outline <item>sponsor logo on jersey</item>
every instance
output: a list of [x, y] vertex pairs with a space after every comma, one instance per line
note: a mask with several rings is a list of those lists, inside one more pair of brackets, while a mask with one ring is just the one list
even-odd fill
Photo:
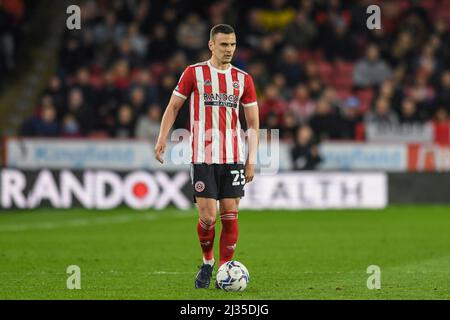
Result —
[[238, 96], [231, 94], [222, 93], [210, 94], [205, 93], [203, 96], [205, 106], [221, 106], [228, 107], [237, 108]]

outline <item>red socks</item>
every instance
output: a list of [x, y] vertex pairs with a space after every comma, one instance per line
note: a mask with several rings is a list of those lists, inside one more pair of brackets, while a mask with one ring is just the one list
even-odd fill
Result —
[[238, 238], [238, 211], [228, 211], [226, 212], [222, 212], [220, 213], [222, 225], [222, 228], [220, 240], [220, 261], [219, 267], [224, 263], [228, 261], [232, 260], [235, 251]]
[[[220, 241], [220, 256], [219, 267], [226, 262], [232, 260], [235, 251], [238, 238], [238, 211], [227, 211], [220, 214], [222, 226]], [[210, 262], [214, 260], [213, 246], [215, 234], [215, 220], [212, 224], [208, 224], [201, 219], [198, 220], [197, 229], [199, 239], [203, 254], [204, 262]]]
[[197, 226], [197, 230], [203, 254], [204, 260], [206, 261], [210, 260], [209, 261], [214, 259], [213, 248], [214, 239], [215, 235], [215, 221], [211, 224], [210, 225], [204, 222], [203, 220], [199, 219]]

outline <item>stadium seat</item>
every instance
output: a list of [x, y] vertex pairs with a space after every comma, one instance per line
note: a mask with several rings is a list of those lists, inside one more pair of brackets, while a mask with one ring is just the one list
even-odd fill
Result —
[[364, 123], [360, 122], [362, 123], [358, 123], [355, 128], [355, 140], [358, 141], [364, 141], [365, 139], [365, 128]]
[[88, 136], [90, 138], [108, 138], [109, 136], [107, 132], [102, 130], [98, 130], [96, 131], [90, 132]]
[[358, 90], [357, 95], [360, 101], [360, 107], [362, 112], [365, 112], [370, 109], [371, 104], [374, 96], [374, 93], [372, 89], [360, 89], [362, 90]]
[[333, 68], [331, 64], [327, 62], [323, 61], [319, 61], [318, 64], [318, 68], [321, 79], [323, 83], [328, 84], [332, 84], [333, 82]]

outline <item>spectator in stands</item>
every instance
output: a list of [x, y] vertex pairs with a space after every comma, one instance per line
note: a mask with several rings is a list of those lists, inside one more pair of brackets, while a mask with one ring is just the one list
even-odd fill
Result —
[[450, 112], [450, 70], [447, 70], [442, 73], [437, 98], [437, 104], [442, 106], [446, 106], [448, 112]]
[[161, 107], [158, 105], [151, 105], [148, 109], [147, 114], [139, 117], [136, 128], [135, 136], [138, 138], [142, 138], [153, 143], [157, 140], [159, 133], [161, 119], [162, 113]]
[[320, 98], [324, 90], [323, 85], [320, 79], [318, 78], [310, 78], [308, 82], [308, 90], [311, 98], [316, 101]]
[[152, 104], [157, 103], [158, 99], [158, 87], [154, 84], [154, 80], [151, 73], [144, 69], [139, 69], [136, 74], [132, 81], [131, 86], [131, 91], [135, 87], [141, 87], [144, 92], [145, 97], [148, 104]]
[[413, 37], [409, 31], [403, 31], [398, 35], [396, 40], [392, 46], [390, 50], [389, 57], [390, 64], [396, 67], [403, 65], [408, 68], [412, 67], [412, 63], [414, 58], [414, 42]]
[[279, 92], [279, 97], [284, 101], [288, 101], [291, 96], [291, 90], [287, 87], [286, 83], [286, 79], [284, 75], [281, 73], [277, 73], [273, 75], [273, 79], [272, 84], [276, 86]]
[[351, 34], [349, 33], [347, 24], [344, 18], [340, 17], [341, 18], [336, 18], [334, 23], [330, 25], [327, 31], [327, 40], [324, 44], [325, 53], [328, 60], [333, 61], [339, 60], [352, 61], [357, 57], [357, 50], [356, 45]]
[[330, 104], [326, 98], [321, 98], [317, 103], [315, 113], [311, 118], [309, 123], [316, 137], [321, 140], [330, 139], [336, 139], [340, 137], [341, 120], [339, 116], [335, 113]]
[[423, 77], [432, 78], [436, 71], [441, 69], [440, 61], [435, 57], [435, 49], [429, 41], [422, 49], [421, 55], [415, 59], [414, 66], [414, 74], [419, 77]]
[[129, 104], [133, 110], [134, 114], [138, 115], [144, 115], [146, 112], [146, 107], [147, 103], [144, 90], [141, 87], [137, 86], [131, 90], [130, 94], [130, 98]]
[[103, 18], [101, 22], [97, 23], [94, 29], [94, 42], [102, 46], [110, 43], [118, 45], [120, 41], [125, 36], [127, 31], [125, 25], [121, 21], [117, 19], [117, 15], [112, 11], [108, 11]]
[[322, 160], [318, 152], [317, 145], [314, 144], [313, 139], [313, 132], [309, 126], [305, 125], [299, 127], [296, 133], [296, 137], [295, 144], [291, 151], [291, 154], [294, 170], [314, 170], [319, 165]]
[[[254, 59], [258, 60], [262, 60], [266, 62], [269, 61], [277, 61], [277, 54], [279, 50], [278, 49], [276, 45], [276, 42], [273, 36], [269, 35], [266, 35], [261, 38], [260, 45], [254, 56]], [[274, 68], [277, 67], [272, 64], [268, 64], [267, 66], [267, 70], [271, 73], [275, 71], [278, 71]]]
[[418, 111], [415, 103], [414, 100], [410, 99], [411, 98], [407, 98], [405, 99], [404, 99], [401, 105], [401, 112], [399, 118], [400, 123], [403, 124], [415, 124], [423, 122], [423, 120]]
[[295, 137], [298, 126], [298, 121], [297, 123], [296, 118], [293, 112], [288, 111], [283, 114], [283, 115], [280, 132], [280, 139], [287, 143], [291, 144], [295, 142]]
[[129, 88], [130, 84], [130, 67], [129, 63], [125, 60], [119, 60], [114, 64], [113, 69], [113, 79], [115, 88], [123, 92], [127, 90]]
[[170, 74], [164, 74], [161, 78], [159, 82], [160, 82], [159, 88], [158, 89], [160, 94], [159, 97], [159, 105], [163, 105], [167, 104], [167, 102], [171, 94], [177, 83], [177, 79], [174, 75], [169, 73]]
[[69, 113], [64, 115], [62, 122], [61, 131], [60, 135], [65, 138], [76, 137], [81, 137], [80, 125], [79, 124], [76, 118], [71, 114]]
[[169, 38], [169, 33], [165, 25], [161, 23], [157, 23], [154, 27], [150, 39], [149, 49], [147, 53], [147, 59], [154, 62], [159, 62], [169, 55], [173, 52], [175, 48]]
[[52, 99], [53, 103], [59, 112], [60, 111], [62, 110], [65, 104], [65, 98], [66, 100], [65, 94], [60, 78], [55, 75], [56, 76], [52, 76], [49, 82], [48, 87], [45, 91], [45, 94], [50, 96]]
[[117, 60], [121, 60], [126, 62], [130, 68], [131, 69], [137, 68], [142, 66], [143, 64], [143, 57], [141, 56], [132, 49], [130, 38], [126, 37], [122, 39], [121, 40], [117, 49], [116, 56], [112, 59]]
[[392, 110], [398, 113], [401, 113], [401, 109], [400, 107], [403, 96], [403, 93], [400, 88], [398, 88], [393, 80], [388, 79], [383, 82], [379, 88], [379, 90], [377, 98], [380, 97], [385, 99], [388, 100], [390, 105], [393, 106]]
[[358, 98], [354, 96], [350, 96], [341, 107], [341, 123], [340, 138], [347, 140], [354, 140], [356, 136], [356, 129], [358, 125], [362, 120], [359, 110], [360, 102]]
[[433, 121], [434, 129], [435, 142], [439, 143], [446, 144], [450, 143], [450, 123], [447, 108], [443, 107], [444, 106], [439, 106], [436, 111]]
[[258, 94], [269, 84], [271, 80], [265, 64], [263, 61], [259, 60], [255, 61], [252, 61], [248, 66], [248, 71], [252, 76], [254, 80], [255, 87]]
[[445, 107], [441, 106], [437, 108], [435, 115], [435, 121], [438, 123], [445, 123], [449, 121], [448, 113]]
[[267, 31], [271, 31], [282, 30], [290, 23], [294, 20], [295, 16], [295, 10], [288, 4], [286, 0], [271, 0], [269, 5], [261, 9], [260, 14], [261, 23], [266, 30]]
[[55, 108], [51, 105], [46, 105], [42, 107], [42, 108], [39, 116], [35, 116], [29, 120], [25, 122], [21, 129], [21, 133], [23, 136], [36, 137], [55, 137], [59, 135], [59, 125], [57, 120], [57, 116]]
[[140, 33], [138, 24], [136, 23], [132, 23], [128, 26], [128, 30], [129, 40], [132, 52], [136, 53], [139, 57], [140, 61], [141, 60], [145, 57], [147, 50], [148, 43], [148, 39]]
[[278, 118], [278, 123], [280, 123], [282, 119], [282, 116], [285, 110], [286, 106], [285, 102], [279, 98], [279, 90], [277, 86], [271, 84], [266, 87], [263, 95], [260, 100], [260, 116], [263, 123], [266, 119], [269, 113], [274, 113]]
[[308, 86], [301, 84], [296, 86], [293, 97], [288, 104], [287, 109], [294, 114], [298, 123], [306, 123], [313, 114], [315, 109], [315, 102], [310, 98], [309, 93]]
[[302, 10], [298, 11], [294, 20], [289, 24], [288, 24], [284, 30], [285, 39], [287, 44], [295, 47], [298, 49], [309, 48], [313, 42], [317, 34], [317, 29], [313, 21], [309, 17]]
[[369, 111], [366, 115], [364, 120], [367, 125], [389, 125], [393, 126], [399, 123], [397, 115], [391, 110], [389, 102], [386, 98], [381, 97], [376, 100], [375, 105], [375, 109]]
[[117, 124], [112, 128], [111, 136], [119, 138], [131, 138], [135, 137], [135, 115], [132, 108], [128, 105], [123, 105], [119, 107], [117, 114]]
[[187, 62], [187, 58], [186, 54], [182, 51], [181, 50], [177, 50], [168, 60], [166, 66], [167, 70], [166, 71], [173, 74], [181, 74], [185, 70]]
[[71, 74], [81, 66], [86, 60], [86, 54], [85, 49], [82, 45], [80, 40], [74, 37], [70, 37], [65, 43], [65, 45], [60, 55], [60, 59], [62, 68], [67, 73]]
[[262, 122], [262, 126], [261, 127], [266, 129], [270, 131], [270, 130], [274, 129], [275, 130], [279, 130], [280, 126], [279, 117], [276, 113], [272, 112], [269, 112], [266, 116], [265, 120]]
[[248, 23], [243, 25], [243, 29], [241, 30], [242, 38], [243, 45], [254, 50], [260, 48], [262, 41], [263, 37], [267, 34], [261, 22], [261, 13], [259, 9], [254, 9], [249, 11], [246, 18]]
[[379, 48], [375, 45], [369, 45], [366, 51], [366, 57], [357, 62], [354, 71], [353, 77], [354, 85], [358, 87], [367, 87], [378, 86], [385, 80], [390, 77], [392, 72], [386, 62], [381, 59], [379, 53]]
[[335, 89], [334, 88], [330, 86], [326, 86], [323, 91], [321, 98], [325, 99], [330, 105], [333, 108], [337, 110], [337, 108], [341, 107], [342, 103], [341, 99], [339, 98]]
[[305, 63], [305, 73], [306, 77], [308, 80], [313, 79], [320, 78], [319, 68], [318, 67], [317, 63], [313, 60], [307, 60]]
[[417, 109], [428, 118], [431, 118], [435, 111], [435, 103], [434, 105], [435, 97], [435, 92], [433, 87], [428, 83], [428, 78], [424, 75], [418, 76], [420, 77], [415, 77], [415, 81], [414, 85], [410, 87], [406, 87], [406, 96], [413, 99], [417, 105]]
[[39, 104], [35, 107], [34, 114], [38, 116], [41, 115], [43, 108], [47, 107], [48, 106], [52, 107], [56, 109], [52, 96], [48, 94], [43, 94], [43, 95], [41, 98], [40, 104]]
[[92, 129], [94, 129], [96, 122], [96, 115], [85, 103], [83, 94], [80, 89], [74, 88], [69, 91], [68, 98], [68, 103], [64, 112], [73, 114], [77, 121], [80, 125], [80, 130], [83, 135], [88, 135]]
[[82, 93], [85, 104], [89, 104], [89, 102], [94, 102], [91, 104], [96, 104], [96, 93], [90, 82], [90, 73], [87, 67], [81, 67], [81, 68], [77, 70], [75, 80], [72, 86], [79, 89]]
[[97, 93], [98, 95], [99, 103], [97, 106], [97, 112], [99, 119], [98, 125], [98, 129], [106, 132], [110, 127], [114, 125], [115, 121], [116, 110], [119, 103], [122, 99], [121, 91], [116, 88], [114, 82], [114, 76], [112, 71], [107, 71], [103, 77], [103, 85]]
[[202, 21], [198, 15], [194, 13], [190, 13], [182, 23], [178, 26], [177, 31], [177, 43], [181, 48], [185, 49], [186, 53], [190, 59], [194, 59], [203, 47], [207, 41], [208, 30], [206, 24]]
[[281, 60], [276, 69], [277, 73], [281, 73], [285, 76], [288, 88], [291, 88], [298, 84], [306, 79], [303, 68], [298, 57], [298, 54], [295, 48], [288, 46], [283, 49]]

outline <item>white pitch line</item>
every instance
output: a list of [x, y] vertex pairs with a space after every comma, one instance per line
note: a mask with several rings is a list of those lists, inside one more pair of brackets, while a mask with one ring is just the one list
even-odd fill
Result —
[[187, 274], [192, 274], [189, 272], [178, 272], [162, 271], [154, 271], [156, 272], [152, 272], [151, 274], [166, 275], [170, 275]]
[[[16, 224], [0, 226], [0, 232], [16, 232], [32, 230], [48, 230], [67, 227], [79, 227], [95, 225], [113, 224], [117, 224], [130, 222], [137, 221], [150, 221], [155, 220], [160, 218], [165, 213], [156, 213], [158, 214], [146, 215], [130, 215], [130, 214], [118, 216], [106, 217], [100, 217], [88, 219], [76, 219], [58, 222], [41, 222], [30, 224]], [[175, 218], [191, 217], [193, 215], [187, 214], [185, 215], [174, 215]]]

